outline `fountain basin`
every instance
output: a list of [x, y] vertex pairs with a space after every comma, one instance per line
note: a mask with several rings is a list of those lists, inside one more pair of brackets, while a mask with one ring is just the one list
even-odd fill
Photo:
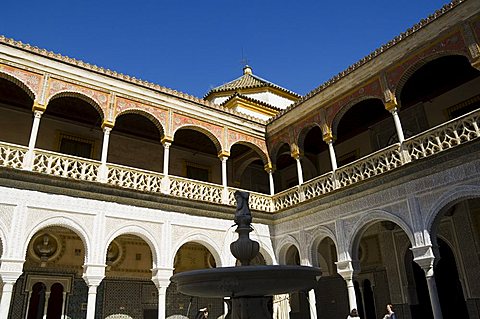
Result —
[[314, 288], [321, 274], [320, 268], [303, 266], [289, 265], [275, 265], [257, 266], [225, 267], [189, 271], [176, 274], [169, 279], [176, 284], [178, 291], [184, 294], [192, 296], [217, 298], [230, 297], [234, 298], [245, 297], [251, 297], [272, 296], [278, 294], [289, 293], [297, 291], [306, 291]]

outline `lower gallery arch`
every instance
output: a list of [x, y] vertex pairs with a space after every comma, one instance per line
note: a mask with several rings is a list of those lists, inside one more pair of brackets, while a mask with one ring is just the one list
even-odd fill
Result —
[[318, 318], [334, 318], [338, 313], [342, 313], [349, 309], [347, 290], [345, 282], [341, 276], [337, 273], [336, 262], [338, 259], [338, 255], [335, 243], [330, 237], [324, 237], [316, 240], [312, 247], [313, 265], [321, 268], [322, 275], [315, 290], [316, 302], [316, 307]]
[[[400, 225], [390, 220], [378, 218], [362, 223], [356, 223], [364, 226], [357, 231], [352, 243], [351, 255], [353, 260], [354, 274], [354, 283], [357, 308], [361, 318], [370, 319], [381, 318], [386, 312], [385, 306], [392, 303], [399, 318], [410, 318], [410, 308], [408, 296], [405, 286], [406, 270], [398, 265], [404, 263], [405, 251], [401, 250], [411, 248], [411, 238]], [[350, 310], [345, 308], [346, 313]]]
[[126, 318], [157, 318], [158, 312], [158, 291], [151, 279], [154, 266], [151, 247], [144, 239], [136, 235], [130, 234], [123, 234], [114, 238], [109, 244], [105, 256], [106, 266], [105, 273], [105, 277], [99, 287], [97, 294], [97, 300], [103, 300], [103, 304], [101, 310], [97, 310], [97, 314], [101, 312], [101, 318], [111, 317]]
[[474, 197], [473, 195], [469, 198], [453, 196], [451, 202], [443, 201], [444, 207], [440, 209], [432, 222], [430, 234], [435, 257], [434, 272], [441, 309], [445, 319], [454, 318], [478, 318], [478, 309], [476, 305], [479, 300], [477, 292], [480, 288], [477, 278], [478, 270], [480, 266], [480, 259], [477, 254], [472, 254], [480, 244], [480, 196]]
[[[222, 299], [214, 298], [195, 297], [187, 296], [177, 291], [176, 286], [171, 283], [167, 289], [166, 306], [167, 310], [166, 317], [184, 316], [192, 319], [198, 309], [207, 307], [209, 312], [209, 317], [216, 318], [224, 314], [224, 307]], [[217, 268], [217, 260], [210, 250], [203, 244], [194, 241], [190, 241], [183, 244], [177, 251], [173, 262], [174, 274], [186, 271], [201, 269]]]
[[22, 275], [18, 279], [14, 286], [14, 295], [10, 313], [19, 316], [14, 318], [21, 318], [34, 319], [42, 317], [56, 319], [66, 317], [72, 318], [85, 316], [86, 307], [83, 311], [81, 305], [87, 305], [87, 286], [82, 277], [85, 257], [85, 246], [82, 239], [73, 231], [65, 227], [57, 226], [48, 226], [37, 230], [33, 235], [27, 245]]

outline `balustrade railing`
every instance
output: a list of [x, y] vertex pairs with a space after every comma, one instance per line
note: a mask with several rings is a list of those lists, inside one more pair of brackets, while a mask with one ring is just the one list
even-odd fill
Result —
[[339, 187], [345, 187], [358, 182], [384, 173], [402, 165], [400, 150], [400, 144], [395, 144], [383, 149], [375, 152], [342, 167], [335, 171], [335, 176], [339, 184]]
[[480, 111], [477, 110], [469, 113], [461, 117], [442, 124], [410, 138], [404, 142], [404, 146], [413, 161], [414, 160], [424, 158], [467, 142], [480, 137], [480, 132], [479, 128], [480, 124]]
[[142, 170], [115, 164], [108, 164], [108, 174], [107, 183], [110, 184], [125, 188], [133, 189], [141, 191], [153, 192], [156, 193], [161, 192], [161, 183], [163, 178], [163, 174], [150, 171]]
[[24, 157], [28, 149], [29, 148], [8, 143], [0, 142], [0, 167], [4, 167], [20, 169], [22, 168]]
[[32, 171], [45, 174], [87, 181], [95, 181], [97, 177], [98, 169], [100, 165], [100, 162], [72, 156], [67, 156], [63, 154], [42, 150], [35, 150], [35, 154], [34, 158]]
[[177, 197], [203, 201], [207, 201], [213, 203], [222, 204], [222, 199], [223, 187], [220, 185], [204, 182], [191, 180], [189, 179], [176, 176], [169, 176], [170, 182], [170, 195]]
[[[424, 158], [465, 143], [480, 137], [480, 111], [476, 110], [454, 120], [447, 122], [407, 139], [402, 145], [395, 144], [371, 154], [336, 170], [315, 178], [301, 185], [286, 190], [272, 196], [258, 193], [250, 192], [250, 209], [271, 212], [282, 210], [297, 204], [303, 201], [318, 197], [333, 191], [385, 173], [403, 165], [408, 162]], [[109, 163], [106, 183], [124, 188], [147, 192], [170, 194], [172, 196], [220, 204], [224, 203], [223, 198], [224, 187], [220, 185], [192, 180], [176, 176], [170, 176], [166, 184], [163, 174]], [[39, 173], [85, 181], [99, 181], [100, 162], [63, 154], [42, 150], [35, 149], [31, 170]], [[0, 167], [5, 167], [17, 169], [30, 169], [23, 166], [29, 148], [0, 141]], [[235, 205], [234, 193], [236, 188], [227, 188], [227, 205]]]

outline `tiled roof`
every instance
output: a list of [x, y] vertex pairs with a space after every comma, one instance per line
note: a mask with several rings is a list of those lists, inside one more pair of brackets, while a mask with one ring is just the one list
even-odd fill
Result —
[[266, 102], [247, 96], [237, 92], [231, 96], [226, 100], [219, 105], [225, 106], [223, 105], [225, 105], [233, 99], [237, 97], [263, 106], [268, 109], [270, 109], [279, 112], [283, 110], [270, 104]]
[[299, 98], [301, 97], [301, 95], [277, 85], [273, 83], [255, 75], [250, 73], [245, 73], [240, 77], [222, 85], [212, 89], [206, 94], [204, 99], [213, 93], [233, 91], [243, 89], [256, 88], [269, 87], [277, 89]]

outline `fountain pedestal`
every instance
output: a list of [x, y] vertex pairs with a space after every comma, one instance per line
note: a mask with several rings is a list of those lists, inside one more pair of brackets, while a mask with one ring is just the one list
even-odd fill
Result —
[[238, 202], [234, 220], [237, 226], [236, 231], [240, 237], [230, 245], [232, 254], [240, 261], [241, 266], [235, 267], [221, 267], [209, 269], [196, 270], [179, 273], [171, 277], [171, 281], [177, 285], [177, 290], [186, 295], [202, 297], [231, 297], [230, 311], [226, 319], [271, 319], [272, 315], [268, 305], [273, 295], [303, 291], [307, 291], [315, 287], [321, 273], [320, 268], [291, 265], [267, 265], [251, 266], [250, 262], [259, 253], [259, 244], [249, 238], [249, 234], [252, 230], [251, 225], [252, 218], [248, 205], [248, 193], [236, 191], [235, 196]]

